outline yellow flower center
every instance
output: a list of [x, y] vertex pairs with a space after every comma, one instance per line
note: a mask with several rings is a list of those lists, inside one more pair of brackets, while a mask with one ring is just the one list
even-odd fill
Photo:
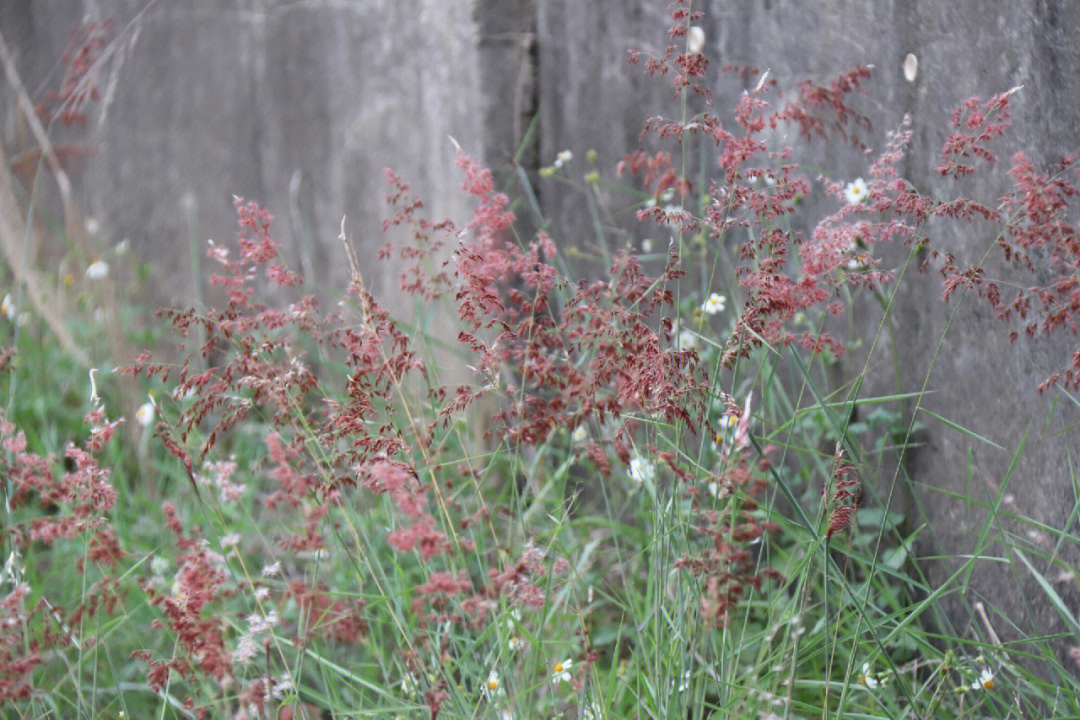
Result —
[[563, 663], [559, 662], [554, 665], [554, 672], [559, 673], [563, 671]]
[[493, 679], [489, 679], [488, 682], [488, 687], [492, 690], [497, 690], [499, 685], [498, 681]]
[[983, 681], [983, 685], [984, 689], [989, 690], [993, 689], [995, 684], [993, 679], [987, 679]]

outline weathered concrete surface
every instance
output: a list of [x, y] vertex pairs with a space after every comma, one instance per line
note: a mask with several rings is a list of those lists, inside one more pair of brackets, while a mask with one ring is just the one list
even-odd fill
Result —
[[[586, 170], [585, 152], [594, 148], [607, 178], [623, 153], [638, 146], [638, 134], [646, 118], [677, 114], [668, 85], [626, 64], [628, 49], [660, 50], [667, 43], [665, 1], [585, 2], [581, 0], [172, 0], [145, 6], [133, 1], [0, 0], [0, 30], [17, 53], [20, 71], [31, 88], [44, 87], [73, 23], [89, 10], [116, 18], [132, 49], [118, 69], [107, 121], [90, 133], [101, 144], [78, 189], [89, 211], [102, 220], [104, 239], [113, 242], [127, 236], [136, 253], [153, 259], [162, 300], [192, 300], [188, 235], [181, 199], [189, 195], [198, 207], [196, 237], [229, 239], [235, 231], [233, 193], [259, 200], [277, 216], [277, 237], [311, 286], [335, 296], [346, 277], [336, 239], [341, 216], [348, 213], [370, 282], [380, 296], [395, 286], [394, 275], [371, 264], [381, 242], [382, 167], [391, 166], [413, 182], [434, 216], [467, 217], [448, 134], [500, 171], [517, 147], [532, 111], [539, 112], [538, 156], [523, 160], [526, 168], [550, 164], [558, 150], [569, 148], [576, 154], [569, 176], [578, 183]], [[1049, 0], [707, 0], [703, 24], [714, 71], [723, 62], [769, 68], [782, 89], [807, 76], [820, 82], [859, 63], [875, 65], [862, 105], [875, 129], [868, 140], [881, 148], [884, 133], [910, 113], [915, 131], [904, 173], [922, 191], [946, 199], [959, 189], [993, 205], [1007, 186], [1004, 172], [1012, 149], [1025, 149], [1041, 165], [1080, 145], [1080, 5]], [[955, 492], [992, 500], [1028, 422], [1033, 424], [1004, 508], [1052, 527], [1063, 528], [1075, 501], [1066, 449], [1079, 447], [1075, 404], [1038, 396], [1034, 386], [1068, 358], [1075, 337], [1007, 343], [1007, 329], [991, 321], [985, 307], [967, 301], [949, 328], [942, 353], [934, 358], [949, 313], [939, 302], [939, 277], [906, 275], [895, 316], [900, 331], [898, 388], [885, 354], [873, 357], [865, 396], [920, 389], [929, 371], [924, 406], [1007, 448], [1006, 452], [972, 440], [927, 418], [929, 432], [910, 462], [912, 526], [925, 520], [933, 531], [920, 552], [954, 559], [928, 562], [932, 582], [941, 582], [973, 546], [986, 514], [940, 493]], [[955, 188], [936, 178], [935, 168], [948, 117], [959, 101], [1023, 85], [994, 176]], [[1031, 575], [1014, 557], [979, 563], [967, 596], [945, 598], [956, 630], [985, 638], [983, 626], [972, 618], [972, 603], [988, 597], [1027, 633], [1052, 633], [1063, 629]], [[595, 248], [595, 232], [579, 192], [539, 182], [543, 208], [564, 242]], [[992, 239], [983, 228], [930, 229], [941, 243], [966, 259], [977, 257]], [[811, 164], [837, 179], [866, 175], [869, 159], [856, 151], [810, 155]], [[20, 131], [9, 89], [0, 83], [0, 139], [13, 144]], [[1058, 568], [1039, 564], [1071, 608], [1080, 601], [1076, 581], [1058, 579]], [[1004, 531], [1050, 553], [1047, 538], [1004, 521], [990, 537]], [[638, 237], [626, 212], [611, 219], [615, 246]], [[718, 82], [716, 112], [732, 107], [742, 86]], [[902, 79], [901, 62], [907, 52], [919, 56], [919, 73], [913, 84]], [[874, 310], [865, 310], [862, 327], [875, 327]], [[892, 475], [872, 479], [887, 491]], [[807, 217], [821, 217], [824, 208], [807, 207]], [[1074, 548], [1060, 551], [1075, 566]]]
[[[414, 185], [434, 217], [467, 218], [468, 204], [457, 190], [460, 180], [451, 135], [470, 153], [482, 155], [477, 34], [470, 5], [437, 0], [291, 3], [250, 0], [184, 0], [150, 4], [128, 0], [80, 3], [19, 1], [0, 3], [1, 30], [18, 52], [18, 67], [29, 88], [44, 86], [64, 48], [70, 28], [86, 13], [116, 20], [116, 35], [131, 45], [129, 56], [108, 68], [119, 80], [106, 104], [107, 121], [99, 126], [92, 115], [89, 136], [99, 149], [81, 184], [87, 210], [101, 221], [103, 243], [129, 238], [136, 255], [152, 261], [160, 301], [193, 300], [187, 206], [194, 200], [197, 241], [231, 239], [236, 231], [233, 194], [258, 201], [275, 215], [275, 232], [291, 265], [301, 269], [308, 286], [334, 297], [346, 286], [346, 266], [337, 237], [342, 216], [346, 214], [372, 289], [379, 295], [396, 288], [396, 274], [374, 264], [374, 252], [383, 241], [378, 222], [385, 216], [383, 167], [391, 167]], [[2, 118], [5, 141], [12, 142], [19, 121], [5, 86]]]

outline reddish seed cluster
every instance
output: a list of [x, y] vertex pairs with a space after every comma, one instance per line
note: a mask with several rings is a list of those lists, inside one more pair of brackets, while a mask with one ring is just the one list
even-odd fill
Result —
[[836, 534], [850, 526], [857, 511], [861, 494], [861, 485], [856, 468], [846, 461], [843, 451], [838, 447], [834, 457], [833, 471], [829, 482], [823, 490], [823, 495], [828, 498], [829, 518], [825, 538], [830, 539]]
[[[712, 99], [712, 91], [703, 83], [709, 60], [700, 52], [683, 52], [679, 46], [672, 44], [666, 47], [664, 52], [661, 56], [652, 55], [646, 59], [645, 69], [648, 74], [656, 76], [666, 76], [670, 69], [675, 71], [672, 81], [675, 99], [679, 97], [688, 86], [693, 92], [708, 101]], [[691, 10], [689, 0], [675, 0], [668, 5], [672, 23], [668, 31], [669, 37], [677, 42], [685, 38], [689, 27], [704, 16], [704, 12]], [[640, 62], [640, 51], [630, 50], [629, 61], [632, 65]]]
[[[125, 556], [108, 517], [118, 498], [107, 471], [93, 454], [101, 451], [113, 436], [121, 421], [107, 422], [103, 409], [97, 408], [84, 418], [91, 432], [83, 447], [69, 444], [64, 454], [71, 468], [58, 475], [56, 456], [41, 456], [28, 450], [26, 436], [0, 413], [0, 475], [9, 483], [8, 512], [18, 512], [22, 519], [3, 529], [6, 557], [0, 584], [13, 583], [9, 591], [0, 598], [0, 704], [29, 698], [34, 690], [33, 673], [46, 657], [67, 652], [74, 642], [67, 629], [101, 613], [112, 615], [124, 600], [112, 571]], [[43, 547], [84, 541], [86, 550], [75, 562], [76, 571], [90, 578], [91, 567], [102, 573], [100, 580], [88, 580], [86, 589], [76, 601], [56, 596], [51, 589], [44, 589], [33, 604], [28, 602], [32, 589], [22, 581], [21, 561], [31, 549], [40, 553]], [[4, 368], [10, 353], [0, 353], [0, 369]]]
[[24, 629], [40, 623], [34, 623], [35, 616], [41, 615], [44, 608], [40, 606], [29, 610], [26, 606], [26, 597], [30, 591], [29, 585], [23, 584], [13, 587], [10, 592], [0, 598], [0, 617], [5, 618], [0, 624], [0, 704], [24, 700], [30, 697], [33, 691], [32, 676], [35, 669], [42, 661], [43, 642], [35, 637], [27, 638]]
[[[966, 197], [940, 204], [931, 211], [933, 215], [971, 222], [979, 221], [991, 224], [1005, 267], [1027, 272], [1037, 284], [1019, 288], [1011, 299], [1003, 297], [997, 282], [990, 278], [984, 265], [963, 265], [952, 252], [934, 249], [929, 257], [942, 257], [943, 301], [947, 301], [959, 290], [972, 291], [990, 306], [998, 319], [1008, 322], [1015, 317], [1023, 322], [1023, 332], [1030, 337], [1052, 335], [1064, 329], [1075, 335], [1080, 329], [1080, 282], [1077, 278], [1080, 267], [1080, 238], [1074, 218], [1077, 189], [1071, 176], [1079, 170], [1080, 153], [1064, 157], [1052, 173], [1039, 171], [1022, 151], [1013, 155], [1009, 174], [1015, 186], [994, 209]], [[966, 99], [955, 111], [952, 120], [954, 132], [945, 140], [939, 172], [944, 175], [967, 176], [976, 172], [976, 158], [988, 167], [997, 161], [989, 143], [1004, 133], [1009, 123], [1012, 91], [995, 96], [984, 103], [977, 98]], [[1059, 383], [1070, 390], [1080, 388], [1080, 350], [1075, 351], [1068, 362], [1038, 386], [1039, 393]], [[1009, 339], [1016, 340], [1020, 332], [1012, 331]]]
[[[705, 487], [709, 489], [709, 496], [695, 492], [695, 520], [693, 529], [703, 542], [700, 549], [687, 553], [676, 562], [676, 567], [684, 569], [702, 582], [699, 607], [702, 618], [711, 625], [721, 628], [727, 624], [734, 609], [750, 589], [759, 590], [766, 579], [782, 580], [782, 576], [772, 568], [759, 566], [752, 546], [761, 541], [766, 534], [778, 531], [780, 526], [759, 516], [757, 498], [767, 490], [768, 458], [764, 457], [754, 467], [750, 454], [744, 451], [748, 443], [736, 440], [733, 453], [727, 456], [719, 473], [706, 479]], [[724, 498], [736, 497], [739, 502], [732, 504]], [[708, 502], [713, 495], [720, 503]]]
[[961, 177], [975, 173], [975, 168], [971, 163], [976, 158], [988, 163], [995, 163], [996, 157], [987, 146], [993, 139], [1002, 135], [1010, 123], [1009, 104], [1009, 93], [994, 96], [983, 105], [976, 96], [965, 100], [955, 111], [952, 118], [953, 133], [948, 136], [941, 152], [942, 162], [936, 169], [943, 176], [955, 175]]
[[67, 48], [61, 58], [65, 70], [59, 90], [46, 90], [43, 100], [34, 108], [44, 125], [48, 125], [56, 116], [63, 125], [85, 125], [87, 121], [84, 109], [89, 103], [99, 101], [102, 95], [96, 81], [100, 72], [99, 62], [113, 32], [114, 22], [110, 19], [103, 23], [87, 22], [72, 30]]

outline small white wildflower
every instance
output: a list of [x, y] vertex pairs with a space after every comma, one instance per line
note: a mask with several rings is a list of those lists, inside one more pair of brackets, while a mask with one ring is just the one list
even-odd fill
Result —
[[241, 539], [241, 535], [238, 533], [230, 533], [223, 536], [220, 541], [221, 548], [229, 548], [238, 544]]
[[792, 627], [791, 634], [792, 638], [797, 638], [806, 632], [806, 630], [802, 623], [800, 615], [795, 615], [792, 619], [790, 623]]
[[0, 312], [7, 317], [8, 320], [13, 321], [16, 319], [17, 311], [15, 304], [10, 294], [6, 294], [3, 299], [2, 303], [0, 303]]
[[863, 663], [862, 670], [859, 676], [859, 682], [870, 689], [875, 689], [879, 687], [879, 682], [871, 673], [871, 669], [869, 663]]
[[157, 576], [163, 576], [169, 568], [170, 563], [167, 559], [161, 556], [155, 555], [150, 562], [151, 573]]
[[125, 256], [128, 252], [130, 248], [130, 241], [128, 238], [124, 238], [114, 246], [113, 250], [115, 254], [119, 257]]
[[554, 663], [552, 667], [553, 676], [552, 677], [552, 683], [556, 684], [560, 681], [567, 682], [571, 682], [571, 675], [569, 671], [572, 665], [572, 659], [569, 658], [563, 661]]
[[847, 203], [852, 204], [861, 204], [867, 198], [869, 190], [865, 180], [860, 177], [850, 183], [845, 187], [844, 196]]
[[736, 429], [738, 424], [738, 419], [736, 415], [730, 412], [723, 415], [718, 421], [719, 433], [725, 437]]
[[269, 588], [264, 587], [260, 587], [255, 589], [254, 593], [255, 599], [259, 602], [265, 602], [269, 598], [270, 592]]
[[655, 474], [655, 465], [647, 459], [640, 456], [634, 456], [631, 460], [629, 466], [629, 474], [632, 480], [638, 483], [642, 483], [648, 481], [653, 481]]
[[85, 273], [87, 278], [91, 280], [101, 280], [107, 278], [109, 273], [109, 264], [103, 260], [97, 260], [88, 266]]
[[521, 637], [517, 636], [512, 636], [508, 641], [508, 648], [512, 651], [517, 651], [523, 648], [525, 643]]
[[712, 315], [722, 312], [726, 306], [726, 297], [717, 293], [711, 293], [708, 298], [701, 307], [702, 312]]
[[483, 693], [485, 698], [490, 699], [504, 694], [504, 690], [501, 684], [499, 676], [495, 669], [491, 669], [487, 678], [483, 686]]
[[588, 439], [588, 431], [584, 425], [579, 425], [574, 431], [571, 436], [574, 443], [582, 443]]
[[280, 561], [275, 561], [275, 562], [267, 565], [262, 568], [261, 573], [262, 577], [268, 577], [277, 575], [281, 573], [281, 565]]
[[989, 668], [983, 668], [980, 672], [978, 679], [971, 685], [971, 689], [976, 690], [990, 690], [994, 688], [995, 684], [993, 672]]
[[276, 699], [282, 699], [286, 693], [294, 689], [294, 684], [288, 672], [282, 674], [278, 681], [274, 683], [271, 694]]
[[84, 226], [87, 234], [93, 237], [97, 235], [100, 230], [100, 222], [93, 216], [85, 217]]
[[697, 345], [697, 335], [692, 331], [688, 329], [683, 329], [679, 331], [678, 338], [678, 347], [683, 350], [694, 349]]
[[278, 624], [279, 618], [276, 611], [270, 610], [265, 616], [254, 614], [247, 617], [248, 627], [248, 631], [251, 635], [255, 636], [263, 634], [267, 632]]
[[679, 693], [687, 690], [690, 685], [691, 673], [688, 669], [683, 675], [680, 683], [677, 689]]
[[148, 402], [141, 405], [136, 412], [135, 416], [136, 420], [140, 426], [145, 427], [149, 426], [153, 422], [155, 415], [155, 409], [152, 402]]
[[704, 30], [699, 26], [691, 26], [687, 33], [687, 48], [690, 53], [698, 53], [702, 51], [706, 39]]
[[642, 251], [645, 253], [651, 253], [654, 247], [654, 243], [652, 239], [647, 238], [642, 240], [641, 245]]
[[258, 648], [250, 635], [244, 633], [238, 641], [237, 647], [232, 656], [233, 661], [240, 664], [245, 664], [258, 654]]
[[561, 168], [571, 162], [573, 155], [570, 150], [563, 150], [557, 154], [556, 159], [552, 165], [556, 168]]
[[417, 678], [411, 673], [407, 673], [401, 680], [400, 687], [403, 694], [410, 697], [419, 692], [420, 688]]
[[918, 57], [913, 53], [908, 53], [905, 57], [903, 63], [903, 74], [906, 81], [910, 83], [914, 82], [916, 78], [918, 70]]

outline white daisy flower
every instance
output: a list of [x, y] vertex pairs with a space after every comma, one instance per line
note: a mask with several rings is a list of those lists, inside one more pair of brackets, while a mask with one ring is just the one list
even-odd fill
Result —
[[865, 181], [861, 177], [849, 183], [845, 188], [844, 193], [845, 200], [850, 204], [862, 204], [868, 196], [869, 190]]
[[153, 422], [155, 415], [155, 409], [152, 402], [148, 402], [141, 405], [136, 412], [135, 416], [137, 423], [143, 427], [147, 427]]
[[862, 670], [859, 676], [859, 682], [870, 689], [875, 689], [879, 687], [879, 682], [871, 673], [871, 669], [869, 663], [863, 663]]
[[645, 253], [651, 253], [653, 249], [654, 245], [653, 240], [647, 238], [642, 240], [641, 245], [642, 251]]
[[103, 260], [97, 260], [87, 267], [86, 272], [86, 277], [91, 280], [101, 280], [107, 278], [109, 273], [109, 264]]
[[697, 345], [697, 335], [692, 331], [688, 329], [681, 329], [678, 334], [678, 347], [683, 350], [694, 349]]
[[687, 33], [687, 50], [692, 53], [700, 53], [704, 47], [706, 37], [703, 29], [699, 26], [691, 26]]
[[508, 647], [510, 650], [515, 652], [523, 648], [525, 643], [523, 639], [519, 636], [512, 636], [508, 641]]
[[978, 679], [971, 685], [971, 689], [976, 690], [990, 690], [994, 688], [995, 684], [993, 672], [989, 668], [983, 668], [980, 672]]
[[495, 669], [491, 669], [487, 678], [483, 686], [483, 693], [485, 698], [489, 700], [504, 694], [504, 690], [501, 683], [498, 673]]
[[588, 432], [585, 425], [579, 425], [573, 432], [571, 437], [574, 443], [580, 444], [581, 443], [588, 439]]
[[726, 306], [726, 297], [717, 293], [711, 293], [708, 298], [701, 307], [702, 312], [712, 315], [722, 312]]
[[634, 456], [631, 460], [629, 466], [629, 474], [631, 479], [638, 483], [642, 483], [647, 480], [651, 482], [655, 476], [655, 465], [647, 459], [640, 456]]
[[569, 658], [563, 661], [554, 663], [552, 667], [552, 683], [556, 685], [559, 681], [570, 682], [571, 678], [571, 675], [569, 671], [572, 665], [572, 659]]

